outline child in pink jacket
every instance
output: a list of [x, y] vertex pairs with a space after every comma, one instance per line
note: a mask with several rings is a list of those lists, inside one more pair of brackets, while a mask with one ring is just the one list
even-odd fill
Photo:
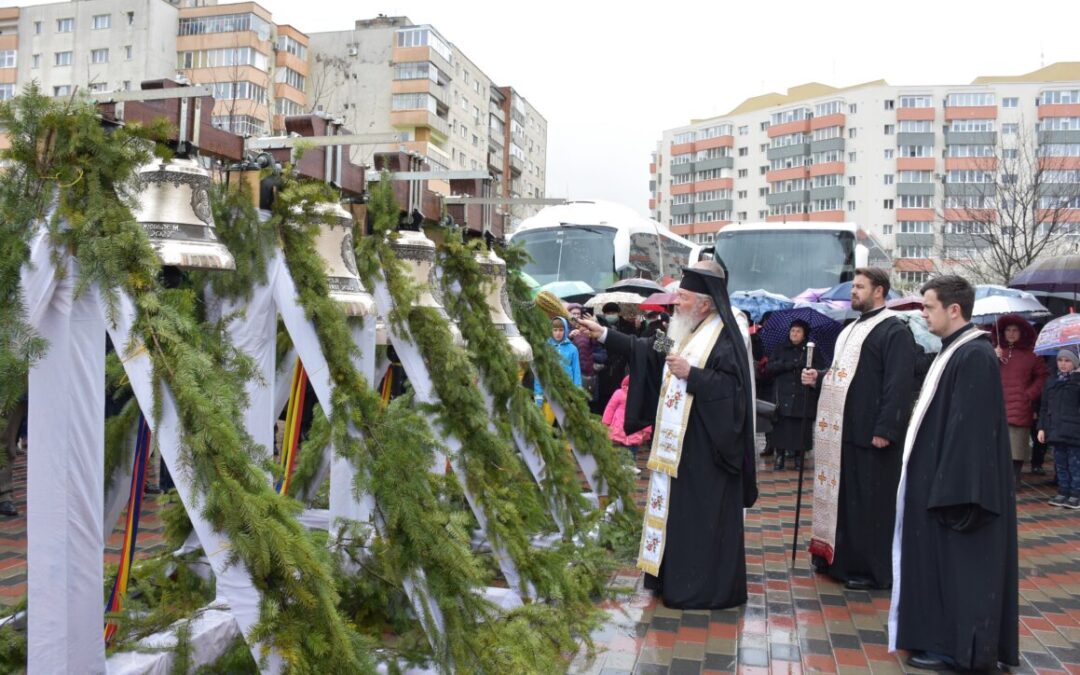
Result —
[[[628, 448], [632, 459], [636, 459], [638, 448], [651, 439], [652, 427], [650, 426], [632, 434], [627, 435], [624, 428], [625, 414], [629, 383], [629, 375], [622, 379], [621, 388], [614, 392], [605, 409], [602, 420], [609, 428], [609, 438], [615, 445]], [[640, 469], [634, 467], [635, 474], [640, 474]]]

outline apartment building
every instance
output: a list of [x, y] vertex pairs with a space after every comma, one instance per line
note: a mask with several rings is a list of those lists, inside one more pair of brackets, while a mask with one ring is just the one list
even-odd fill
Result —
[[983, 76], [966, 85], [893, 86], [881, 80], [844, 88], [812, 83], [748, 99], [728, 114], [664, 131], [650, 166], [650, 210], [658, 221], [698, 242], [708, 243], [727, 223], [749, 221], [799, 222], [804, 221], [856, 221], [883, 246], [903, 282], [918, 283], [932, 270], [974, 257], [985, 242], [976, 235], [987, 210], [999, 204], [998, 186], [1025, 180], [1017, 172], [1040, 172], [1039, 209], [1054, 212], [1080, 234], [1080, 63], [1057, 63], [1030, 73], [1012, 76]]
[[[430, 170], [468, 170], [489, 172], [493, 177], [484, 196], [542, 196], [545, 190], [547, 122], [513, 87], [500, 87], [467, 55], [431, 25], [414, 24], [408, 17], [381, 16], [355, 22], [353, 30], [311, 34], [311, 104], [317, 109], [344, 119], [346, 126], [369, 133], [398, 133], [398, 144], [354, 148], [354, 161], [370, 164], [370, 156], [379, 151], [403, 149], [421, 156]], [[428, 186], [444, 194], [451, 194], [449, 181], [431, 181]], [[527, 215], [515, 209], [507, 211], [513, 218]]]

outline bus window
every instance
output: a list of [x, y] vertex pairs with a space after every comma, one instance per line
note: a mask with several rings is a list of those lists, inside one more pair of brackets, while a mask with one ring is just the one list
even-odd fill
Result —
[[614, 265], [614, 229], [600, 226], [578, 227], [569, 226], [562, 228], [542, 229], [518, 232], [512, 242], [522, 244], [533, 260], [524, 266], [524, 271], [542, 284], [558, 281], [576, 280], [585, 282], [595, 289], [603, 289], [616, 280]]
[[677, 279], [681, 279], [682, 273], [682, 267], [687, 266], [691, 264], [690, 256], [692, 248], [672, 239], [665, 237], [661, 237], [664, 256], [664, 262], [662, 269], [664, 275]]
[[633, 269], [632, 276], [656, 279], [660, 277], [659, 271], [660, 265], [658, 238], [656, 234], [650, 233], [636, 233], [630, 235], [629, 264]]

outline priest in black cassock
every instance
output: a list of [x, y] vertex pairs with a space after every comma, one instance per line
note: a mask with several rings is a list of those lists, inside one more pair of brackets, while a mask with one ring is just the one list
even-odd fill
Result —
[[909, 328], [884, 306], [891, 286], [887, 271], [876, 268], [858, 268], [852, 283], [852, 308], [862, 314], [840, 334], [835, 347], [833, 363], [828, 370], [804, 369], [801, 383], [820, 388], [814, 434], [813, 521], [810, 549], [817, 572], [825, 573], [854, 590], [890, 588], [892, 581], [890, 552], [895, 511], [895, 494], [900, 474], [903, 440], [914, 397], [915, 342]]
[[747, 597], [743, 518], [743, 509], [752, 506], [757, 496], [754, 462], [752, 383], [746, 347], [729, 303], [723, 267], [713, 261], [704, 261], [686, 269], [677, 294], [677, 310], [669, 326], [670, 345], [656, 344], [656, 338], [641, 338], [622, 334], [584, 319], [579, 322], [611, 352], [627, 356], [630, 380], [625, 421], [627, 434], [654, 425], [654, 442], [650, 456], [650, 489], [638, 566], [646, 572], [645, 585], [659, 595], [666, 606], [674, 608], [715, 609], [745, 604]]
[[923, 669], [993, 670], [1000, 663], [1018, 666], [1018, 574], [1017, 525], [1008, 428], [997, 359], [988, 335], [969, 324], [974, 302], [974, 289], [961, 277], [949, 275], [934, 278], [923, 287], [924, 311], [930, 331], [942, 338], [942, 350], [928, 371], [905, 441], [903, 474], [897, 495], [897, 517], [894, 536], [894, 584], [889, 624], [891, 649], [911, 650], [908, 664]]

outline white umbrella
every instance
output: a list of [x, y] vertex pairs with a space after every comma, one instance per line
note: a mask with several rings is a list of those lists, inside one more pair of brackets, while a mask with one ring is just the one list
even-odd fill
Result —
[[626, 305], [632, 305], [635, 310], [646, 299], [639, 294], [622, 291], [616, 292], [606, 292], [597, 294], [585, 303], [585, 306], [591, 308], [599, 308], [608, 303], [615, 303], [621, 306]]
[[1029, 320], [1048, 318], [1051, 314], [1036, 298], [1029, 293], [1023, 292], [1019, 295], [987, 295], [975, 300], [972, 316], [973, 322], [981, 324], [993, 323], [1001, 316], [1007, 314], [1014, 314]]

